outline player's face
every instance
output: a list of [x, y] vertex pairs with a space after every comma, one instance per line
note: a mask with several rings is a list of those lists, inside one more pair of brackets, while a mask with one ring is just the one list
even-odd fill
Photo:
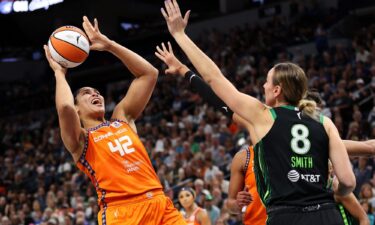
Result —
[[76, 97], [77, 103], [77, 108], [80, 115], [83, 114], [91, 114], [100, 115], [104, 116], [105, 109], [105, 105], [103, 96], [100, 95], [99, 91], [93, 88], [89, 87], [84, 87], [79, 90], [79, 91]]
[[187, 208], [191, 206], [194, 202], [194, 198], [191, 192], [187, 191], [181, 191], [178, 196], [180, 204], [185, 208]]
[[273, 68], [268, 72], [266, 81], [263, 86], [265, 93], [265, 101], [266, 105], [273, 107], [275, 103], [274, 91], [274, 87], [275, 87], [273, 83], [273, 78], [274, 70]]

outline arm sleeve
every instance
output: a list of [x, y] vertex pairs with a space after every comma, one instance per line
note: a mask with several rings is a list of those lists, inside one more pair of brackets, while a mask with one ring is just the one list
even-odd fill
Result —
[[233, 115], [233, 111], [216, 95], [208, 84], [197, 75], [191, 71], [189, 69], [189, 71], [185, 73], [184, 77], [189, 83], [192, 91], [199, 94], [203, 99], [205, 101], [210, 105], [216, 109], [214, 110], [218, 110], [231, 119]]

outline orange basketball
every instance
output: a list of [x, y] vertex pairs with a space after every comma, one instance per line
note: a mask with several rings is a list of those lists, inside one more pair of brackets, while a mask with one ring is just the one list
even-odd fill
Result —
[[63, 66], [67, 68], [71, 68], [75, 67], [79, 65], [85, 61], [89, 53], [90, 48], [89, 41], [85, 33], [80, 29], [76, 27], [72, 26], [63, 26], [54, 31], [50, 37], [48, 43], [49, 48], [52, 58], [56, 61]]

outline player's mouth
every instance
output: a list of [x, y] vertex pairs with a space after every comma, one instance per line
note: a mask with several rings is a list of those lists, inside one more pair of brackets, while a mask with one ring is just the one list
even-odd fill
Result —
[[91, 100], [91, 104], [98, 106], [102, 106], [102, 102], [100, 98], [94, 98]]

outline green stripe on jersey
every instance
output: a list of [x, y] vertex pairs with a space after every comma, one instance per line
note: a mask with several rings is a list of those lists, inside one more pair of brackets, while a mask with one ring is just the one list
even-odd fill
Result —
[[[254, 146], [254, 150], [256, 150], [257, 159], [256, 159], [258, 163], [260, 171], [257, 171], [256, 176], [257, 185], [259, 193], [259, 194], [264, 205], [267, 205], [271, 197], [272, 193], [270, 185], [268, 168], [267, 167], [264, 157], [264, 153], [263, 142], [261, 141]], [[264, 186], [262, 186], [261, 181], [260, 183], [261, 178], [263, 180]]]
[[324, 121], [324, 117], [321, 113], [319, 116], [320, 123], [323, 124]]
[[282, 105], [284, 106], [280, 106], [283, 108], [295, 111], [298, 111], [298, 108], [294, 106], [288, 105]]
[[277, 115], [274, 109], [272, 108], [271, 107], [270, 111], [273, 119], [276, 120], [277, 116]]
[[351, 225], [351, 223], [349, 219], [347, 217], [344, 207], [340, 204], [339, 203], [338, 207], [341, 215], [343, 219], [344, 225]]

